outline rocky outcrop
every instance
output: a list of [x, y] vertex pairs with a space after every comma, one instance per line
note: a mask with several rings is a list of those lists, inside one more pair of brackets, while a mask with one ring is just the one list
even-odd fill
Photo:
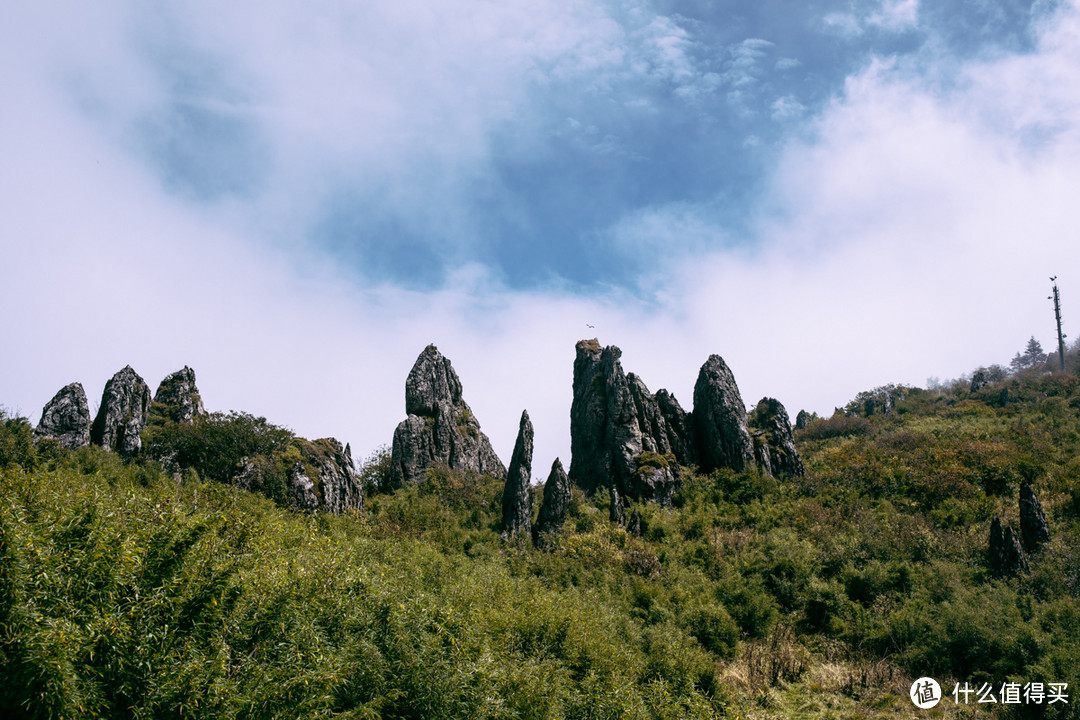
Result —
[[1037, 552], [1042, 545], [1050, 541], [1050, 534], [1048, 525], [1040, 503], [1030, 484], [1026, 481], [1021, 484], [1019, 499], [1019, 506], [1021, 539], [1024, 550], [1031, 554]]
[[88, 445], [90, 441], [91, 419], [86, 395], [82, 385], [76, 381], [64, 387], [44, 406], [40, 420], [35, 432], [35, 439], [54, 438], [63, 446], [73, 450]]
[[146, 383], [130, 366], [126, 366], [107, 381], [98, 413], [91, 428], [91, 441], [107, 449], [115, 451], [124, 457], [132, 457], [141, 447], [140, 434], [148, 420], [151, 403], [150, 390]]
[[287, 451], [270, 456], [262, 455], [245, 459], [242, 469], [232, 481], [240, 488], [265, 494], [290, 507], [305, 510], [322, 510], [333, 513], [340, 513], [350, 509], [363, 509], [364, 499], [361, 481], [355, 471], [350, 448], [333, 438], [325, 438], [312, 441], [297, 438]]
[[1019, 540], [1010, 526], [1003, 526], [999, 517], [995, 516], [992, 521], [990, 530], [988, 548], [988, 565], [992, 576], [998, 578], [1011, 577], [1028, 570], [1028, 564]]
[[693, 416], [700, 470], [707, 473], [719, 468], [729, 468], [741, 472], [754, 462], [753, 444], [748, 428], [745, 406], [731, 371], [719, 355], [712, 355], [701, 368], [694, 390], [694, 405]]
[[169, 375], [161, 382], [154, 396], [153, 401], [157, 406], [156, 410], [162, 414], [165, 419], [175, 422], [188, 422], [201, 415], [206, 413], [196, 384], [195, 371], [186, 365], [184, 368]]
[[754, 440], [761, 440], [764, 447], [756, 453], [761, 456], [759, 464], [764, 472], [779, 477], [795, 477], [805, 475], [805, 467], [795, 446], [793, 432], [786, 409], [778, 400], [767, 397], [761, 399], [748, 419], [749, 426], [759, 431]]
[[508, 471], [502, 499], [503, 513], [503, 538], [511, 538], [519, 532], [531, 533], [532, 510], [531, 467], [533, 451], [533, 427], [526, 410], [523, 411], [519, 425], [519, 430]]
[[422, 482], [426, 469], [439, 463], [456, 470], [477, 472], [502, 479], [506, 478], [506, 469], [494, 452], [486, 435], [481, 432], [479, 423], [462, 397], [462, 385], [449, 360], [442, 356], [434, 345], [429, 345], [419, 356], [406, 381], [406, 418], [395, 430], [392, 447], [391, 487], [396, 488], [407, 482]]
[[609, 520], [621, 527], [625, 527], [626, 521], [625, 511], [622, 498], [618, 490], [615, 486], [608, 487], [609, 497]]
[[621, 350], [615, 346], [601, 347], [596, 339], [577, 342], [574, 369], [573, 401], [571, 408], [571, 460], [570, 480], [589, 494], [602, 487], [616, 488], [619, 494], [628, 498], [667, 497], [675, 491], [668, 486], [678, 481], [677, 472], [652, 472], [652, 467], [642, 473], [638, 458], [644, 453], [673, 456], [675, 463], [690, 464], [696, 460], [690, 419], [671, 394], [662, 390], [655, 396], [650, 393], [642, 380], [633, 373], [625, 374], [620, 364]]
[[301, 452], [308, 466], [314, 470], [315, 475], [314, 479], [319, 508], [332, 513], [340, 513], [350, 509], [362, 510], [364, 506], [364, 498], [361, 480], [357, 474], [351, 454], [351, 449], [347, 444], [344, 448], [336, 438], [324, 438], [313, 441], [301, 443]]
[[669, 452], [674, 455], [678, 463], [685, 466], [696, 465], [698, 461], [692, 416], [682, 408], [675, 396], [664, 389], [659, 389], [654, 397], [665, 422], [665, 429], [667, 440], [667, 449], [663, 452]]
[[794, 428], [798, 430], [804, 429], [808, 425], [812, 418], [811, 414], [804, 410], [800, 410], [796, 417], [796, 420]]
[[646, 451], [634, 457], [636, 469], [630, 483], [625, 489], [626, 497], [657, 502], [665, 506], [670, 506], [675, 493], [679, 488], [681, 481], [679, 466], [674, 455], [670, 453], [662, 454]]
[[546, 533], [554, 533], [562, 527], [568, 515], [572, 499], [571, 483], [559, 459], [555, 458], [544, 487], [543, 497], [536, 524], [534, 528], [534, 536], [538, 541]]

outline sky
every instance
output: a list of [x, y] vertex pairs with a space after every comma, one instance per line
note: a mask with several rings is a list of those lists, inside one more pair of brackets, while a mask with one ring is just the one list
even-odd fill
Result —
[[522, 408], [535, 425], [534, 477], [540, 480], [557, 454], [567, 464], [574, 342], [591, 337], [623, 348], [623, 369], [639, 374], [652, 392], [665, 386], [690, 410], [697, 370], [713, 352], [728, 361], [749, 408], [765, 395], [826, 416], [863, 390], [889, 383], [925, 384], [1011, 359], [1033, 335], [1049, 350], [1056, 346], [1049, 277], [1058, 276], [1066, 332], [1075, 334], [1080, 303], [1080, 4], [1074, 0], [812, 0], [575, 0], [431, 0], [39, 3], [13, 0], [0, 6], [0, 338], [0, 405], [33, 421], [60, 386], [80, 380], [95, 411], [106, 380], [128, 363], [154, 388], [168, 372], [192, 366], [208, 410], [250, 412], [309, 437], [333, 436], [351, 444], [358, 462], [390, 439], [404, 412], [404, 380], [421, 349], [433, 342], [454, 364], [471, 407], [504, 463], [509, 461]]

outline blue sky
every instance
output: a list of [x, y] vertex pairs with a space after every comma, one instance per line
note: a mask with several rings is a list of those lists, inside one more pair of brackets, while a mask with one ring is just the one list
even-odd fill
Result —
[[0, 116], [2, 285], [9, 299], [0, 328], [17, 349], [0, 359], [0, 403], [34, 417], [57, 388], [79, 379], [94, 399], [110, 374], [129, 362], [153, 384], [185, 363], [195, 367], [210, 409], [248, 409], [309, 435], [336, 435], [363, 453], [386, 442], [403, 414], [403, 378], [424, 344], [437, 342], [462, 374], [466, 397], [500, 453], [508, 456], [522, 406], [537, 424], [537, 468], [568, 452], [569, 381], [575, 340], [593, 335], [624, 348], [624, 365], [688, 403], [698, 366], [715, 351], [731, 363], [749, 406], [765, 394], [824, 414], [875, 384], [957, 376], [982, 364], [1007, 361], [1032, 334], [1053, 345], [1048, 275], [1059, 275], [1068, 326], [1080, 224], [1072, 208], [1080, 177], [1080, 13], [1075, 2], [869, 0], [826, 2], [480, 2], [187, 2], [161, 7], [118, 0], [93, 5], [8, 2], [0, 11], [0, 80], [7, 110]]

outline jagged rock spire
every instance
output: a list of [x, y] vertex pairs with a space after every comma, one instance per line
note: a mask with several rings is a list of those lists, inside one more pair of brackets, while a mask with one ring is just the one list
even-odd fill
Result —
[[539, 542], [544, 533], [554, 533], [561, 528], [567, 517], [572, 499], [572, 493], [571, 484], [560, 460], [556, 458], [553, 463], [545, 484], [542, 502], [534, 530], [535, 539]]
[[147, 423], [151, 402], [150, 390], [146, 383], [129, 365], [116, 373], [106, 384], [98, 413], [91, 428], [91, 441], [105, 448], [117, 452], [124, 457], [134, 455], [141, 447], [140, 433]]
[[181, 370], [171, 373], [160, 383], [152, 401], [158, 404], [166, 418], [175, 422], [187, 422], [206, 413], [196, 383], [195, 371], [186, 365]]
[[675, 491], [673, 487], [657, 487], [657, 483], [677, 483], [678, 479], [673, 473], [659, 474], [649, 472], [646, 484], [638, 483], [642, 456], [670, 455], [674, 462], [688, 464], [694, 461], [693, 444], [688, 417], [671, 394], [661, 389], [654, 397], [637, 374], [624, 374], [620, 361], [622, 351], [616, 346], [601, 347], [596, 339], [577, 342], [574, 369], [573, 400], [571, 408], [571, 453], [570, 480], [589, 494], [602, 487], [615, 488], [620, 495], [632, 498], [647, 496], [668, 497]]
[[1040, 503], [1030, 484], [1026, 481], [1021, 484], [1019, 496], [1019, 504], [1021, 539], [1024, 550], [1031, 554], [1038, 551], [1041, 545], [1050, 541], [1050, 534], [1048, 525]]
[[778, 400], [766, 397], [761, 399], [748, 419], [749, 425], [762, 433], [760, 437], [764, 444], [764, 460], [759, 462], [767, 472], [777, 477], [805, 476], [805, 467], [795, 446], [793, 432], [786, 409]]
[[455, 470], [473, 471], [502, 479], [506, 478], [506, 469], [493, 450], [486, 435], [480, 431], [480, 425], [462, 396], [462, 385], [449, 360], [443, 356], [434, 345], [428, 345], [419, 356], [408, 376], [405, 389], [407, 418], [395, 430], [392, 448], [390, 487], [399, 487], [405, 482], [421, 482], [426, 469], [436, 464], [443, 464]]
[[55, 438], [63, 446], [73, 450], [90, 444], [91, 419], [86, 395], [82, 383], [74, 382], [61, 389], [43, 408], [41, 418], [35, 432], [35, 438]]
[[1028, 570], [1028, 564], [1019, 540], [1010, 526], [1003, 526], [999, 517], [995, 516], [992, 521], [990, 530], [988, 546], [988, 564], [992, 576], [999, 578], [1011, 577]]
[[746, 410], [732, 372], [720, 356], [713, 354], [702, 367], [695, 385], [693, 418], [698, 442], [698, 453], [701, 471], [708, 473], [717, 468], [730, 468], [740, 472], [754, 463], [753, 445], [748, 428]]
[[533, 451], [534, 430], [527, 411], [523, 411], [519, 425], [519, 430], [508, 471], [502, 500], [503, 510], [503, 536], [510, 539], [519, 532], [531, 533], [532, 515], [531, 467]]

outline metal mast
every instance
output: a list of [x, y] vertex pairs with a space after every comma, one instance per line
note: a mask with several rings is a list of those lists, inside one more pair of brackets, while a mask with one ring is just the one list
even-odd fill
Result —
[[1061, 321], [1061, 314], [1059, 292], [1056, 282], [1056, 275], [1050, 278], [1053, 284], [1053, 293], [1052, 298], [1054, 302], [1055, 315], [1057, 327], [1058, 347], [1058, 352], [1061, 373], [1065, 371], [1065, 361], [1064, 336], [1062, 332]]

